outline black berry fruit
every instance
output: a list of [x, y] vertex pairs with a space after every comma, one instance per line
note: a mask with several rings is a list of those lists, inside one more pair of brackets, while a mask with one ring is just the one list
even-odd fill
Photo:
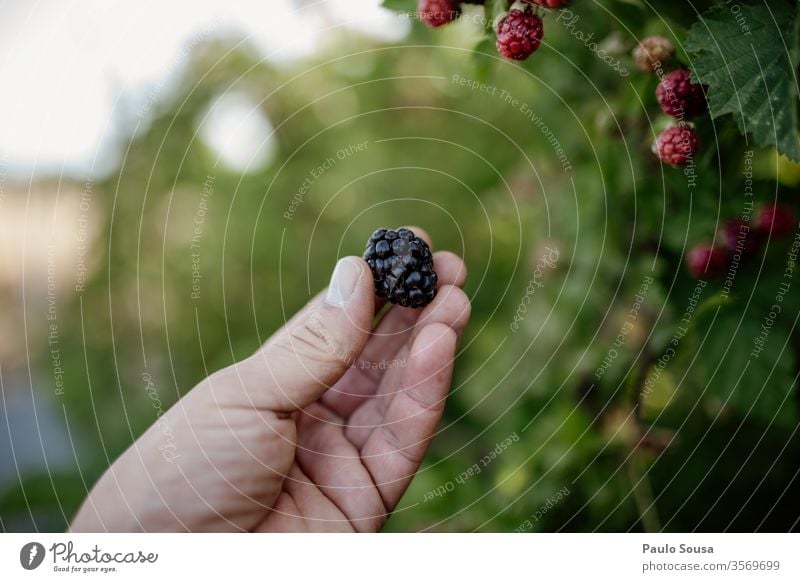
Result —
[[705, 89], [703, 85], [692, 83], [690, 71], [683, 69], [678, 69], [670, 73], [663, 78], [656, 89], [656, 97], [663, 111], [670, 116], [680, 119], [686, 119], [700, 115], [706, 112], [708, 107], [706, 99]]
[[696, 130], [689, 124], [683, 124], [675, 126], [669, 127], [658, 136], [654, 145], [654, 151], [661, 160], [668, 164], [675, 166], [686, 166], [692, 161], [699, 148], [700, 144]]
[[756, 218], [758, 230], [765, 234], [777, 238], [782, 238], [792, 233], [797, 227], [797, 220], [791, 209], [779, 204], [775, 204], [766, 206], [760, 210]]
[[725, 251], [707, 244], [699, 244], [690, 250], [686, 256], [686, 261], [687, 267], [692, 277], [700, 279], [721, 277], [725, 273], [728, 263], [728, 256]]
[[438, 278], [433, 269], [433, 258], [430, 249], [425, 241], [414, 234], [410, 229], [401, 228], [397, 230], [379, 229], [373, 233], [368, 242], [364, 257], [372, 272], [375, 284], [376, 294], [392, 303], [407, 307], [419, 308], [423, 307], [432, 301], [436, 294]]
[[458, 18], [461, 13], [460, 2], [457, 0], [419, 0], [418, 5], [418, 12], [422, 20], [430, 27], [437, 28], [446, 24]]
[[542, 19], [532, 11], [529, 4], [524, 11], [513, 9], [499, 22], [496, 45], [499, 53], [504, 57], [514, 60], [524, 60], [539, 48], [543, 34], [543, 26]]

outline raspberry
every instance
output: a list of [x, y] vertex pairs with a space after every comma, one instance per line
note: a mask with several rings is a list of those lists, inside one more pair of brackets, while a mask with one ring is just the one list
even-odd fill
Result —
[[756, 222], [757, 227], [762, 233], [778, 238], [782, 238], [792, 233], [797, 226], [797, 218], [791, 209], [779, 204], [764, 206], [757, 215]]
[[433, 270], [433, 260], [431, 252], [427, 244], [423, 239], [416, 237], [411, 229], [402, 228], [395, 230], [379, 229], [372, 234], [367, 244], [364, 258], [372, 270], [377, 296], [386, 299], [392, 303], [414, 308], [423, 307], [432, 301], [435, 296], [438, 280], [437, 275]]
[[698, 279], [720, 277], [726, 272], [728, 259], [727, 253], [720, 249], [707, 244], [699, 244], [690, 250], [686, 256], [686, 263], [691, 276]]
[[543, 34], [543, 28], [542, 19], [531, 10], [531, 6], [529, 4], [524, 11], [513, 9], [499, 22], [496, 45], [499, 53], [506, 58], [516, 60], [525, 60], [539, 47]]
[[650, 36], [643, 39], [639, 45], [634, 49], [633, 54], [637, 67], [644, 71], [654, 72], [668, 64], [674, 54], [674, 47], [668, 38], [658, 36]]
[[725, 223], [719, 233], [723, 248], [731, 255], [738, 253], [744, 258], [748, 258], [757, 253], [761, 248], [763, 240], [760, 231], [750, 227], [749, 223], [739, 218], [734, 218]]
[[666, 129], [658, 136], [654, 145], [654, 151], [662, 161], [674, 166], [685, 166], [690, 163], [699, 148], [700, 144], [699, 139], [695, 130], [691, 125], [683, 124], [684, 125], [673, 126]]
[[456, 0], [419, 0], [418, 5], [418, 12], [422, 20], [431, 28], [436, 28], [444, 25], [456, 19], [461, 14], [460, 2]]
[[679, 119], [694, 117], [707, 111], [707, 105], [704, 85], [691, 83], [690, 72], [685, 69], [678, 69], [670, 73], [663, 78], [656, 89], [656, 97], [663, 111], [667, 114]]
[[569, 0], [522, 0], [526, 3], [531, 4], [535, 4], [547, 8], [552, 9], [565, 7], [569, 4]]

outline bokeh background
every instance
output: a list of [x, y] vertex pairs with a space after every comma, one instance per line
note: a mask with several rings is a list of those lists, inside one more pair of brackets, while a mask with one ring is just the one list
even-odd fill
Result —
[[[728, 292], [715, 280], [699, 287], [683, 267], [683, 254], [696, 242], [711, 238], [724, 218], [741, 212], [748, 183], [757, 204], [777, 200], [794, 206], [800, 169], [769, 150], [749, 145], [729, 120], [698, 123], [705, 145], [691, 189], [683, 172], [662, 166], [649, 150], [653, 137], [666, 122], [652, 94], [658, 79], [635, 70], [630, 52], [644, 34], [664, 34], [679, 44], [678, 59], [689, 63], [680, 43], [705, 2], [576, 1], [577, 29], [591, 35], [619, 65], [615, 71], [552, 14], [545, 17], [546, 43], [524, 66], [502, 60], [483, 39], [482, 6], [467, 8], [463, 19], [435, 32], [370, 0], [291, 0], [202, 2], [10, 0], [0, 6], [0, 412], [0, 530], [63, 530], [99, 474], [165, 410], [207, 374], [248, 355], [326, 283], [337, 256], [359, 253], [376, 227], [418, 224], [432, 234], [436, 245], [466, 258], [474, 317], [460, 349], [451, 398], [425, 465], [386, 528], [391, 531], [575, 531], [792, 530], [800, 517], [797, 373], [800, 369], [796, 280], [759, 359], [748, 357], [781, 282], [791, 241], [770, 242], [765, 256], [741, 268]], [[694, 308], [686, 331], [681, 321], [690, 305]], [[675, 337], [677, 349], [660, 364]]]

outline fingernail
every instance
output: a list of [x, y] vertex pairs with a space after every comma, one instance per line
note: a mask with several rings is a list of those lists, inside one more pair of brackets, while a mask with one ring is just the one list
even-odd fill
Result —
[[342, 306], [348, 302], [354, 291], [362, 271], [360, 264], [357, 263], [358, 259], [350, 257], [347, 257], [340, 260], [337, 264], [333, 273], [326, 295], [326, 302], [331, 305], [336, 306]]

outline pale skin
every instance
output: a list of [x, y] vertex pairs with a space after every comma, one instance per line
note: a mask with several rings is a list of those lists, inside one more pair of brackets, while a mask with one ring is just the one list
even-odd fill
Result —
[[[347, 531], [378, 532], [397, 505], [420, 466], [429, 443], [437, 430], [450, 386], [457, 345], [470, 317], [470, 301], [461, 289], [467, 276], [462, 259], [449, 252], [434, 253], [434, 266], [439, 276], [439, 289], [435, 300], [422, 310], [393, 307], [373, 330], [373, 318], [382, 305], [376, 300], [369, 267], [358, 257], [347, 257], [338, 263], [329, 286], [279, 330], [252, 357], [215, 373], [197, 385], [117, 459], [92, 490], [71, 525], [71, 531], [249, 531], [272, 532], [309, 531]], [[422, 229], [411, 227], [419, 235], [431, 242]]]

